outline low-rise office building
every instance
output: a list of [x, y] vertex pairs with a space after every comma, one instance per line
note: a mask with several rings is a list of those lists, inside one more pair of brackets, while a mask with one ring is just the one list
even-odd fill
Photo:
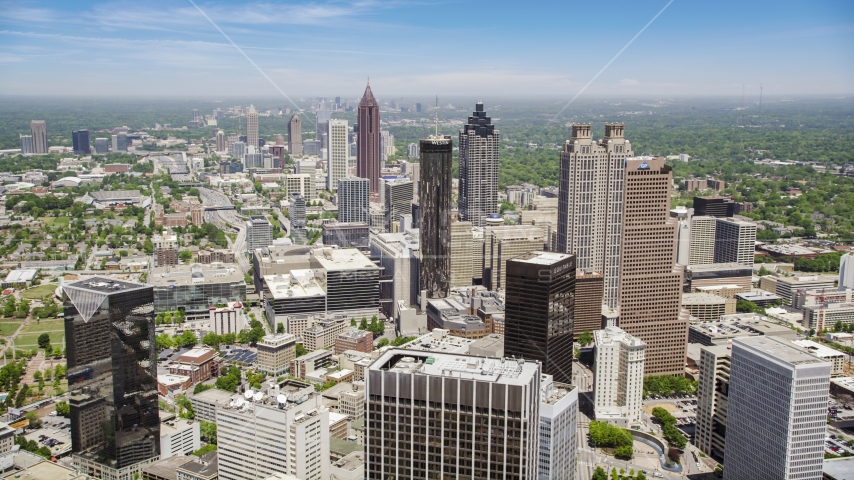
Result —
[[322, 349], [334, 350], [335, 344], [335, 339], [350, 327], [351, 319], [340, 315], [333, 315], [322, 319], [303, 331], [301, 335], [304, 347], [310, 351]]
[[286, 372], [296, 357], [296, 336], [288, 333], [268, 335], [257, 343], [258, 356], [256, 363], [256, 367], [258, 371], [274, 376], [280, 375]]
[[596, 420], [611, 423], [625, 428], [640, 421], [640, 415], [642, 400], [644, 361], [646, 344], [638, 338], [631, 335], [616, 327], [607, 327], [593, 332], [595, 345], [594, 354], [594, 408]]
[[246, 317], [243, 312], [243, 304], [240, 302], [230, 302], [224, 307], [210, 306], [209, 309], [211, 331], [218, 335], [225, 335], [229, 333], [237, 334], [247, 327]]
[[209, 306], [236, 301], [246, 302], [246, 284], [237, 264], [214, 264], [206, 266], [193, 264], [154, 268], [147, 281], [154, 286], [154, 306], [157, 313], [183, 309], [189, 320], [209, 318]]
[[216, 412], [217, 408], [228, 404], [233, 395], [232, 393], [214, 388], [189, 396], [196, 420], [217, 423]]
[[843, 371], [846, 354], [842, 352], [825, 346], [810, 340], [796, 340], [791, 343], [803, 348], [818, 357], [826, 360], [831, 363], [831, 377], [840, 377], [844, 375], [844, 371]]
[[316, 350], [300, 357], [298, 357], [291, 361], [290, 370], [290, 375], [298, 378], [302, 380], [306, 380], [306, 375], [330, 365], [332, 361], [332, 352], [328, 350]]
[[728, 344], [735, 338], [765, 335], [793, 340], [797, 338], [797, 331], [786, 326], [774, 322], [767, 317], [757, 314], [738, 313], [721, 316], [717, 321], [701, 322], [695, 322], [689, 325], [689, 343], [696, 343], [708, 346]]
[[835, 327], [838, 322], [846, 325], [854, 323], [854, 303], [825, 303], [820, 305], [807, 306], [803, 307], [803, 323], [805, 328], [819, 330]]
[[724, 285], [733, 285], [745, 292], [751, 291], [752, 285], [752, 278], [753, 272], [751, 267], [737, 263], [711, 263], [713, 264], [693, 265], [689, 265], [685, 270], [684, 290], [689, 293], [696, 292], [699, 287], [708, 287]]
[[195, 451], [201, 449], [200, 432], [200, 423], [196, 421], [177, 418], [172, 414], [170, 419], [166, 419], [161, 423], [160, 430], [160, 459], [165, 459], [174, 456], [183, 456], [190, 455]]
[[336, 336], [334, 342], [334, 348], [335, 354], [341, 354], [347, 351], [357, 351], [367, 353], [373, 352], [373, 335], [370, 331], [364, 330], [360, 330], [354, 327], [349, 327], [345, 330]]
[[713, 321], [720, 318], [721, 316], [736, 313], [736, 300], [733, 298], [727, 298], [712, 294], [704, 293], [684, 293], [682, 296], [682, 307], [690, 312], [692, 316], [696, 318], [700, 321]]
[[219, 375], [220, 366], [222, 361], [217, 351], [212, 348], [205, 346], [193, 348], [185, 352], [169, 365], [169, 373], [175, 375], [183, 375], [189, 377], [193, 384], [205, 381]]

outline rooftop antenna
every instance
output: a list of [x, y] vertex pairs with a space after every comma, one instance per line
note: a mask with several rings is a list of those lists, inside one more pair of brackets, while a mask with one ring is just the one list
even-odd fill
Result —
[[438, 137], [438, 96], [436, 96], [435, 116], [435, 136]]
[[763, 86], [764, 85], [760, 84], [760, 90], [759, 109], [759, 113], [761, 116], [761, 108], [762, 100]]

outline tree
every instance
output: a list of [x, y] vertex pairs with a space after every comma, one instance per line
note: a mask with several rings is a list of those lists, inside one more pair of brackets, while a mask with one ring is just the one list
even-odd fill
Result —
[[39, 335], [37, 342], [39, 347], [48, 351], [52, 351], [50, 341], [50, 335], [47, 333], [43, 333]]
[[17, 309], [16, 301], [14, 295], [9, 295], [6, 300], [4, 308], [4, 317], [10, 317], [14, 315]]
[[352, 320], [351, 318], [350, 326], [353, 327], [357, 327], [357, 323], [354, 317]]
[[156, 336], [156, 348], [158, 351], [170, 348], [173, 346], [172, 340], [167, 333], [162, 333]]
[[222, 337], [213, 332], [209, 332], [203, 337], [202, 342], [203, 344], [217, 349], [222, 342]]
[[29, 420], [29, 424], [31, 428], [36, 429], [41, 428], [42, 424], [42, 420], [38, 416], [35, 411], [29, 411], [25, 417]]
[[16, 312], [16, 316], [21, 317], [25, 317], [29, 314], [30, 310], [30, 301], [23, 298], [19, 304]]
[[578, 342], [580, 345], [585, 346], [591, 344], [593, 341], [593, 336], [590, 331], [585, 331], [585, 332], [580, 335], [579, 334]]
[[632, 458], [633, 454], [633, 449], [631, 445], [625, 445], [618, 447], [614, 451], [615, 458], [627, 460]]
[[189, 330], [185, 330], [182, 334], [180, 338], [181, 338], [181, 346], [186, 347], [191, 347], [197, 345], [197, 340], [196, 336], [193, 332]]
[[636, 476], [636, 480], [646, 480], [647, 477], [646, 476], [643, 471], [638, 471]]
[[377, 346], [380, 348], [387, 346], [391, 343], [390, 342], [388, 339], [389, 338], [383, 338], [381, 339], [380, 339]]
[[154, 247], [152, 242], [150, 239], [146, 239], [143, 244], [143, 250], [145, 254], [150, 255], [154, 253]]
[[363, 317], [359, 325], [359, 330], [367, 330], [368, 328], [367, 319], [364, 317]]
[[303, 344], [297, 343], [295, 349], [296, 358], [307, 354], [308, 350], [302, 345]]
[[276, 332], [277, 334], [281, 334], [285, 333], [285, 327], [283, 323], [282, 322], [278, 322], [276, 328]]
[[214, 388], [214, 385], [202, 383], [197, 383], [199, 384], [196, 384], [193, 390], [193, 394], [195, 395], [210, 389]]
[[741, 313], [755, 313], [763, 315], [765, 314], [765, 309], [753, 302], [745, 300], [738, 300], [736, 306], [737, 311]]
[[216, 423], [204, 421], [200, 421], [200, 433], [207, 443], [213, 445], [217, 444], [217, 432]]
[[597, 466], [591, 478], [591, 480], [608, 480], [608, 475], [606, 471], [600, 466]]
[[192, 253], [188, 250], [181, 250], [178, 255], [179, 259], [184, 262], [189, 262], [192, 258]]
[[56, 408], [57, 414], [64, 417], [68, 417], [70, 414], [70, 406], [68, 402], [66, 401], [61, 401], [56, 404]]
[[771, 273], [763, 264], [760, 268], [760, 269], [758, 272], [758, 276], [766, 276], [771, 274]]
[[184, 395], [175, 395], [175, 403], [178, 408], [178, 416], [181, 418], [194, 419], [195, 415], [192, 405], [188, 398]]

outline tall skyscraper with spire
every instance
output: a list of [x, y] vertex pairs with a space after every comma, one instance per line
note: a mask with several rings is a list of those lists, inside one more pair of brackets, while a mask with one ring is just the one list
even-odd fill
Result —
[[380, 191], [381, 155], [382, 157], [379, 106], [373, 94], [368, 80], [366, 88], [358, 107], [357, 158], [357, 176], [370, 180], [370, 191], [372, 195], [378, 195]]
[[476, 109], [459, 135], [459, 220], [472, 222], [475, 226], [484, 227], [485, 219], [491, 214], [498, 213], [499, 144], [500, 134], [491, 123], [491, 118], [485, 114], [483, 103], [479, 101], [476, 105]]
[[251, 103], [249, 109], [246, 115], [247, 139], [247, 144], [257, 149], [259, 148], [258, 119], [258, 114], [254, 106]]

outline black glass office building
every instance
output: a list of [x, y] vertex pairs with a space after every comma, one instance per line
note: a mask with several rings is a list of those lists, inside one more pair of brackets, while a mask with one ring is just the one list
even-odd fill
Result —
[[446, 298], [450, 293], [450, 240], [453, 142], [450, 136], [432, 136], [420, 141], [421, 160], [419, 213], [420, 243], [422, 259], [421, 282], [421, 289], [426, 290], [428, 298]]
[[115, 478], [124, 477], [116, 472], [128, 473], [128, 467], [157, 457], [160, 452], [160, 439], [154, 319], [153, 291], [151, 286], [114, 280], [103, 277], [96, 277], [63, 286], [65, 328], [68, 372], [72, 451], [75, 457], [75, 464], [91, 474], [103, 477], [107, 468]]
[[73, 153], [78, 154], [89, 154], [91, 151], [91, 147], [88, 130], [76, 130], [72, 132]]
[[505, 356], [541, 361], [544, 373], [554, 376], [554, 381], [568, 384], [572, 383], [573, 339], [575, 302], [576, 259], [574, 255], [550, 252], [530, 252], [508, 260], [506, 266], [505, 335]]

